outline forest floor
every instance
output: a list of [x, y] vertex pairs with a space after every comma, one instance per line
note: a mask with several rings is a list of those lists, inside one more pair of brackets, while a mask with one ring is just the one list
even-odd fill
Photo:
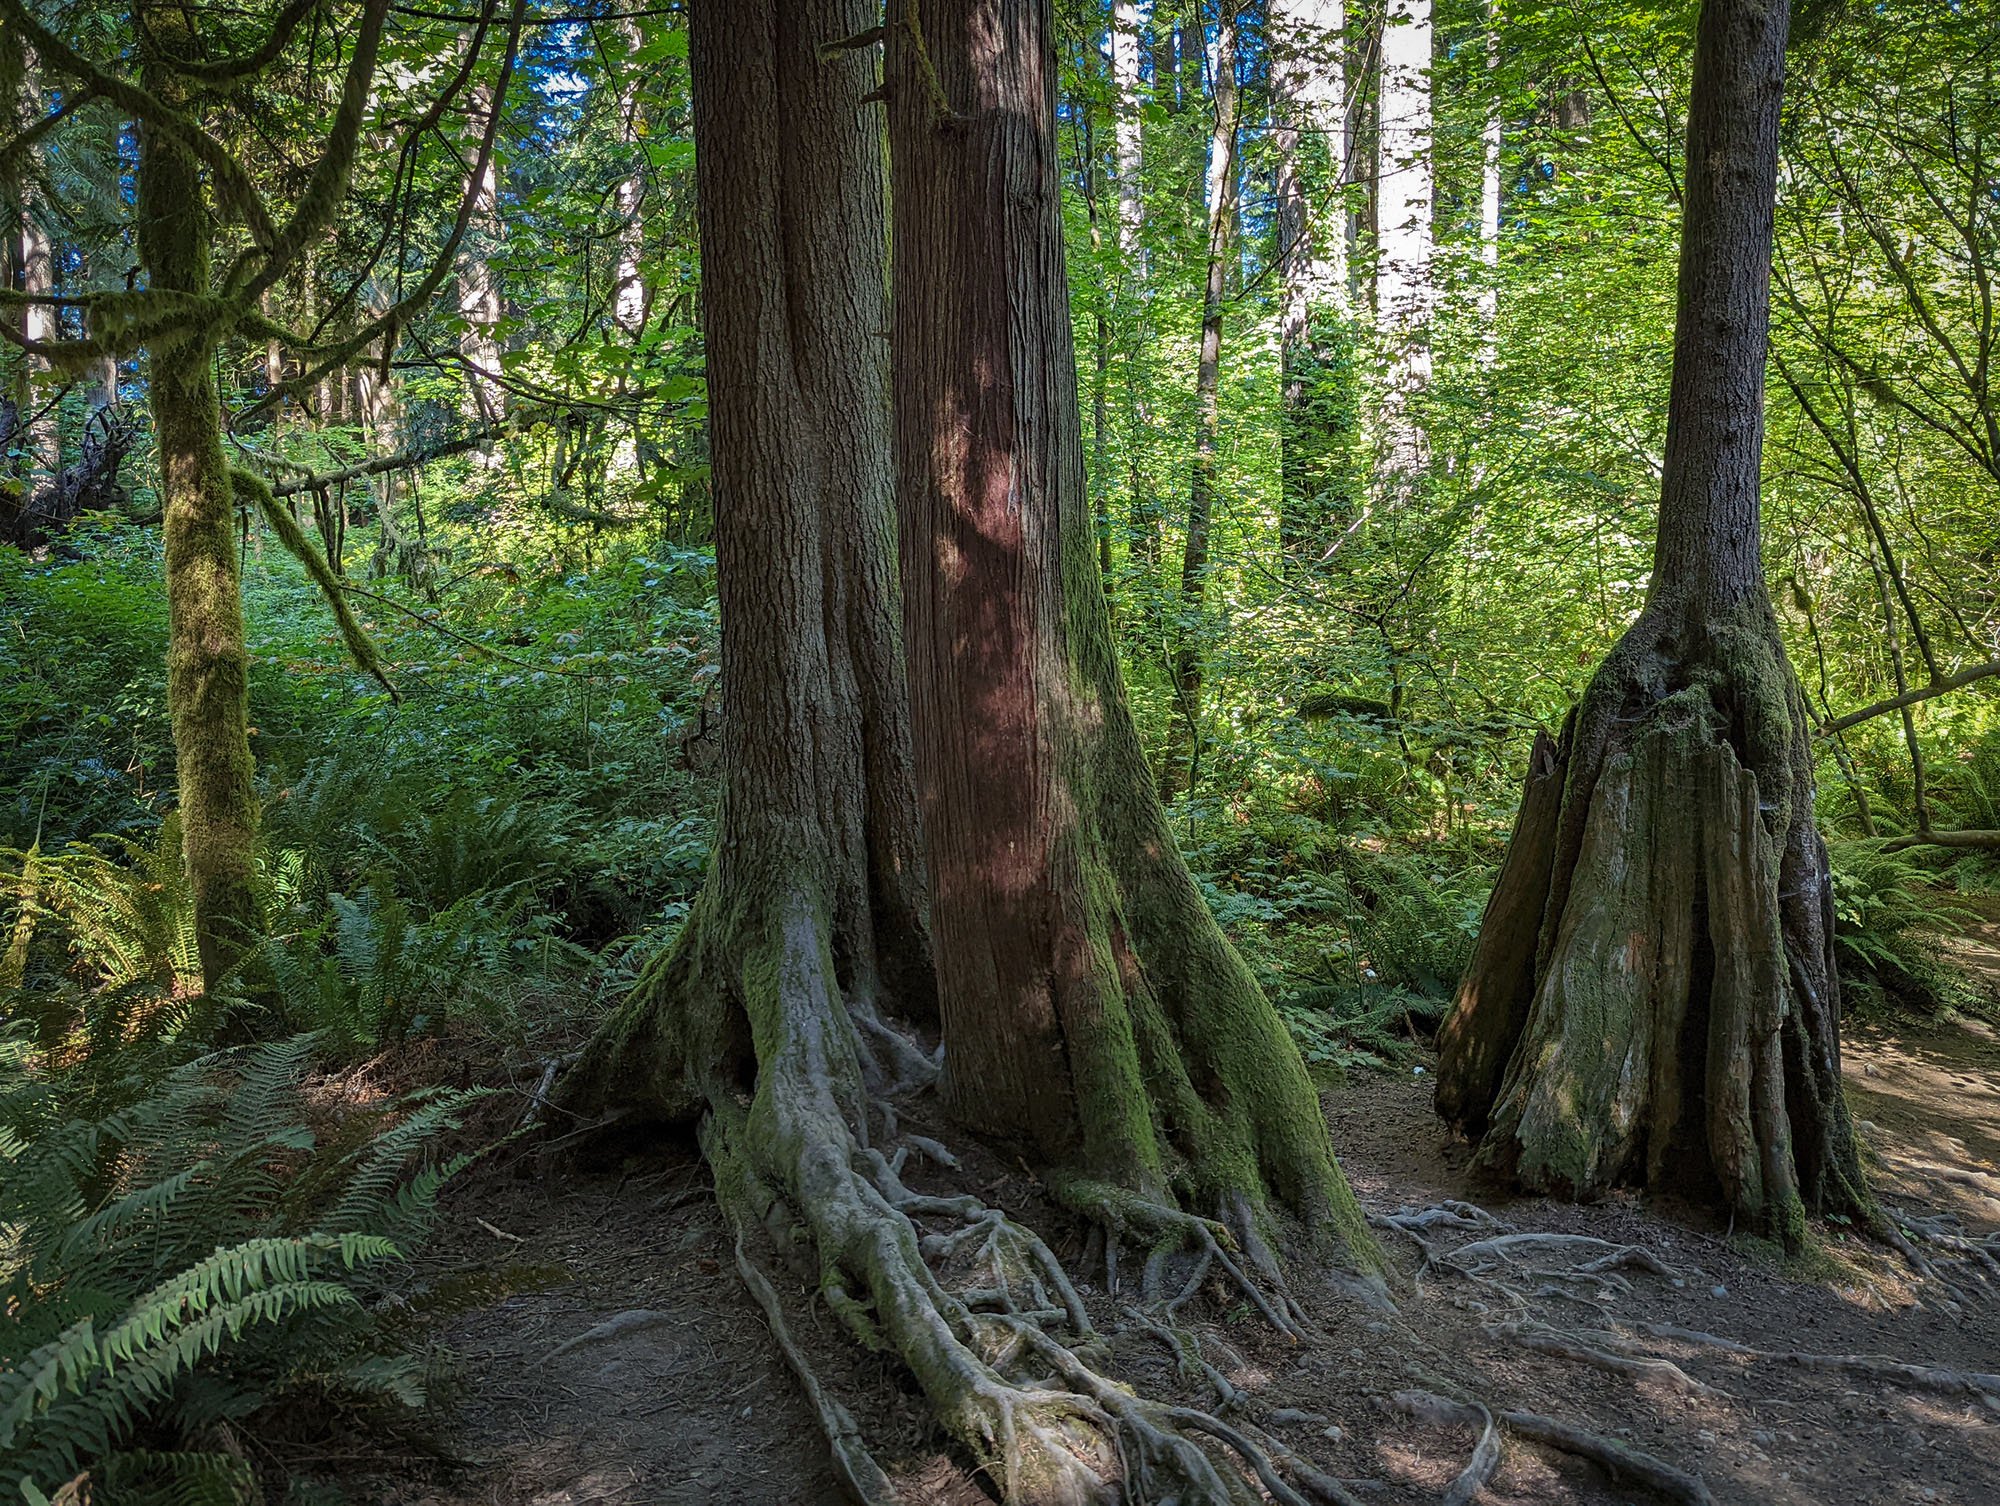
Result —
[[[1502, 1231], [1432, 1223], [1426, 1271], [1415, 1238], [1381, 1227], [1397, 1310], [1372, 1311], [1334, 1283], [1295, 1271], [1294, 1291], [1322, 1337], [1299, 1347], [1222, 1301], [1195, 1320], [1206, 1356], [1244, 1396], [1266, 1430], [1372, 1503], [1435, 1503], [1469, 1459], [1473, 1429], [1415, 1421], [1386, 1402], [1413, 1388], [1549, 1415], [1702, 1476], [1717, 1503], [2000, 1503], [2000, 1415], [1980, 1400], [1848, 1370], [1804, 1367], [1787, 1354], [1882, 1356], [1961, 1371], [2000, 1369], [2000, 1287], [1959, 1264], [1926, 1281], [1883, 1249], [1822, 1225], [1817, 1254], [1794, 1263], [1683, 1208], [1626, 1196], [1587, 1206], [1508, 1196], [1467, 1177], [1468, 1152], [1431, 1115], [1429, 1061], [1396, 1075], [1362, 1074], [1324, 1096], [1334, 1140], [1356, 1192], [1372, 1215], [1472, 1201], [1517, 1232], [1579, 1235], [1651, 1252], [1663, 1272], [1615, 1259], [1598, 1275], [1583, 1269], [1600, 1247], [1529, 1241], [1455, 1255]], [[568, 1279], [464, 1317], [447, 1338], [460, 1374], [450, 1464], [357, 1460], [396, 1506], [813, 1506], [840, 1501], [813, 1418], [738, 1280], [704, 1170], [689, 1147], [667, 1147], [594, 1172], [522, 1158], [473, 1175], [455, 1192], [434, 1259], [459, 1268], [509, 1262], [562, 1266]], [[2000, 1033], [1978, 1020], [1859, 1027], [1845, 1048], [1849, 1090], [1887, 1204], [1908, 1213], [1947, 1212], [1978, 1236], [2000, 1228]], [[857, 1350], [793, 1290], [791, 1327], [913, 1506], [968, 1506], [991, 1498], [946, 1449], [896, 1369]], [[1652, 1499], [1586, 1461], [1510, 1434], [1483, 1503], [1611, 1503]], [[1185, 1381], [1161, 1341], [1131, 1327], [1112, 1341], [1113, 1373], [1152, 1394], [1212, 1406], [1205, 1383]], [[984, 1200], [1051, 1228], [1026, 1172], [968, 1157], [964, 1172]], [[2000, 925], [1967, 944], [2000, 996]], [[1648, 1323], [1720, 1336], [1765, 1353], [1760, 1358], [1642, 1329]], [[1670, 1359], [1678, 1369], [1606, 1369], [1636, 1355]], [[1097, 1320], [1116, 1327], [1116, 1305], [1086, 1286]], [[1529, 1348], [1532, 1343], [1596, 1351], [1582, 1360]], [[1081, 1246], [1055, 1246], [1075, 1271]]]

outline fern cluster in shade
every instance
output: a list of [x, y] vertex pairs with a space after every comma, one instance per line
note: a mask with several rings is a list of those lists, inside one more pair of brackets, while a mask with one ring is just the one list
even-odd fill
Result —
[[17, 1029], [0, 1037], [0, 1312], [0, 1456], [20, 1482], [16, 1499], [38, 1504], [87, 1472], [95, 1501], [250, 1501], [257, 1490], [233, 1432], [280, 1399], [306, 1393], [343, 1404], [419, 1408], [425, 1402], [427, 1361], [407, 1348], [414, 1318], [406, 1253], [431, 1221], [440, 1187], [467, 1159], [429, 1160], [426, 1148], [458, 1120], [469, 1094], [432, 1093], [383, 1109], [351, 1113], [321, 1134], [311, 1129], [301, 1088], [313, 1045], [307, 1036], [177, 1060], [174, 1020], [106, 1005], [57, 1048], [37, 1047]]

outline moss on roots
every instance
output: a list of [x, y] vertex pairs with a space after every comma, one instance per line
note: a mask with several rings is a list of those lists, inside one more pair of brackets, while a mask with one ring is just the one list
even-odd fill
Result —
[[[810, 885], [785, 884], [723, 904], [708, 892], [679, 940], [601, 1030], [564, 1089], [573, 1103], [639, 1101], [655, 1112], [696, 1120], [731, 1225], [794, 1266], [858, 1343], [896, 1355], [916, 1379], [941, 1424], [989, 1475], [1005, 1500], [1042, 1506], [1105, 1501], [1117, 1480], [1136, 1498], [1172, 1496], [1246, 1506], [1262, 1497], [1184, 1435], [1206, 1415], [1134, 1398], [1090, 1368], [1096, 1338], [1077, 1292], [1043, 1241], [972, 1197], [915, 1194], [900, 1181], [901, 1157], [870, 1143], [869, 1044], [854, 1026], [837, 980], [831, 908]], [[1137, 1192], [1055, 1179], [1074, 1206], [1208, 1262], [1216, 1257], [1246, 1290], [1256, 1289], [1233, 1259], [1237, 1236], [1218, 1222], [1194, 1218]], [[875, 1478], [832, 1408], [822, 1408], [843, 1471], [862, 1483]], [[1272, 1463], [1254, 1444], [1238, 1439], [1264, 1470]], [[1266, 1309], [1279, 1324], [1291, 1321], [1275, 1301]], [[964, 1280], [949, 1285], [938, 1273], [949, 1266]]]

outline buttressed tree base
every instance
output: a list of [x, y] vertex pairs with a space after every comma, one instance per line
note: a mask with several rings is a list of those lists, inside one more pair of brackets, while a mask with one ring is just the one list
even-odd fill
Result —
[[1527, 1187], [1587, 1197], [1628, 1179], [1717, 1199], [1748, 1226], [1797, 1246], [1806, 1209], [1864, 1215], [1870, 1207], [1839, 1087], [1839, 995], [1827, 850], [1816, 825], [1811, 731], [1763, 578], [1759, 497], [1770, 254], [1788, 7], [1780, 2], [1705, 5], [1697, 41], [1673, 385], [1654, 571], [1645, 610], [1597, 672], [1558, 742], [1538, 739], [1511, 847], [1486, 912], [1475, 956], [1439, 1037], [1438, 1112], [1479, 1141], [1477, 1165]]

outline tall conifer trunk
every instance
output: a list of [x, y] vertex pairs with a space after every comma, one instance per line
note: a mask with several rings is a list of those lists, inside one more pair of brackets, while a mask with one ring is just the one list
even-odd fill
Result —
[[813, 1045], [820, 1109], [858, 1112], [859, 1075], [880, 1006], [925, 1015], [933, 1009], [894, 568], [894, 512], [886, 365], [879, 117], [861, 102], [870, 69], [863, 53], [819, 63], [814, 49], [863, 29], [866, 0], [704, 0], [691, 13], [701, 250], [711, 274], [704, 284], [725, 726], [724, 779], [715, 863], [679, 943], [649, 971], [607, 1030], [573, 1091], [698, 1117], [741, 1080], [772, 1086], [756, 1043], [806, 1027], [832, 1036]]
[[1241, 960], [1216, 927], [1173, 841], [1126, 704], [1095, 559], [1082, 453], [1058, 188], [1048, 0], [920, 0], [913, 29], [891, 28], [889, 91], [893, 173], [896, 400], [905, 601], [915, 742], [932, 886], [948, 1109], [963, 1122], [1019, 1146], [1073, 1205], [1109, 1220], [1130, 1195], [1224, 1217], [1253, 1242], [1262, 1209], [1283, 1205], [1362, 1252], [1368, 1247], [1298, 1052]]
[[1673, 380], [1654, 571], [1645, 610], [1599, 669], [1559, 743], [1537, 742], [1515, 833], [1468, 974], [1442, 1031], [1437, 1103], [1443, 1116], [1480, 1138], [1478, 1162], [1525, 1185], [1587, 1195], [1624, 1179], [1712, 1196], [1748, 1225], [1796, 1243], [1805, 1207], [1853, 1213], [1870, 1211], [1839, 1086], [1839, 984], [1832, 958], [1832, 899], [1824, 845], [1815, 825], [1810, 729], [1762, 575], [1759, 495], [1770, 262], [1787, 0], [1705, 0], [1697, 32]]
[[1203, 316], [1198, 349], [1195, 392], [1196, 426], [1180, 580], [1180, 611], [1172, 667], [1177, 716], [1163, 775], [1168, 794], [1191, 789], [1199, 771], [1204, 623], [1211, 560], [1210, 539], [1219, 462], [1221, 419], [1219, 393], [1221, 356], [1230, 264], [1237, 241], [1237, 155], [1239, 116], [1237, 0], [1218, 0], [1215, 43], [1210, 58], [1214, 111], [1206, 175], [1207, 256]]
[[1306, 566], [1323, 550], [1351, 504], [1354, 425], [1352, 330], [1346, 308], [1347, 242], [1342, 190], [1347, 175], [1344, 49], [1345, 10], [1341, 0], [1270, 0], [1268, 8], [1275, 155], [1276, 255], [1282, 280], [1280, 323], [1280, 542], [1286, 566]]

